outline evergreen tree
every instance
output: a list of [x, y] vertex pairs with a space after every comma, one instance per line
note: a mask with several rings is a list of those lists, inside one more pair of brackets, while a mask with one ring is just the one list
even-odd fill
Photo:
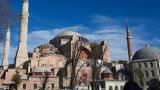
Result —
[[142, 68], [136, 68], [135, 71], [136, 75], [141, 86], [143, 86], [144, 81], [145, 77], [144, 79], [144, 74]]
[[12, 76], [12, 80], [14, 83], [12, 88], [15, 88], [13, 89], [17, 90], [18, 86], [21, 82], [21, 78], [20, 80], [21, 77], [17, 68], [15, 72], [17, 72]]

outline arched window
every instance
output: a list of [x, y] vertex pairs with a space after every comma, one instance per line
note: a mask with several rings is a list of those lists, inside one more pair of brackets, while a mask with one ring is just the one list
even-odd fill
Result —
[[122, 87], [121, 85], [120, 90], [123, 90], [123, 86]]
[[151, 61], [150, 66], [153, 67], [153, 63]]
[[51, 90], [54, 90], [54, 83], [52, 83], [51, 86]]
[[118, 86], [115, 86], [115, 90], [118, 90]]
[[145, 68], [147, 68], [147, 63], [144, 63]]
[[36, 89], [37, 89], [37, 84], [34, 84], [33, 88]]
[[109, 90], [113, 90], [112, 86], [109, 86]]
[[148, 71], [145, 71], [146, 77], [148, 77]]
[[155, 74], [153, 70], [151, 71], [153, 78], [155, 75]]
[[23, 84], [23, 89], [26, 89], [26, 84]]
[[54, 68], [51, 69], [52, 74], [53, 76], [55, 71]]
[[139, 68], [141, 68], [141, 63], [137, 64], [139, 65]]

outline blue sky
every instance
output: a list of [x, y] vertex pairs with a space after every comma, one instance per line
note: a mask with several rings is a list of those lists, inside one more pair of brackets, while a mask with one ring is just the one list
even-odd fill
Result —
[[[142, 48], [147, 43], [154, 47], [159, 48], [160, 40], [159, 32], [160, 30], [160, 12], [159, 0], [29, 0], [29, 19], [28, 42], [28, 51], [32, 52], [34, 47], [39, 46], [37, 45], [48, 43], [50, 39], [51, 39], [59, 33], [67, 29], [76, 31], [83, 35], [91, 41], [96, 41], [98, 42], [104, 40], [108, 40], [112, 60], [123, 59], [127, 60], [127, 52], [125, 30], [125, 19], [128, 18], [130, 29], [132, 33], [133, 37], [133, 50], [134, 52], [138, 49]], [[14, 58], [17, 45], [18, 41], [19, 26], [19, 22], [12, 24], [11, 29], [12, 33], [11, 39], [12, 37], [11, 46], [10, 63], [13, 63], [13, 58]], [[11, 0], [11, 6], [15, 13], [21, 13], [21, 0]]]

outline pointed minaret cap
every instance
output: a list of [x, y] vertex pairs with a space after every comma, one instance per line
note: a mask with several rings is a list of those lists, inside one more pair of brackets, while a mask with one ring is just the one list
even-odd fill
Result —
[[132, 45], [131, 41], [132, 37], [130, 31], [129, 30], [128, 19], [126, 19], [126, 29], [127, 37], [126, 35], [127, 43], [128, 51], [128, 55], [129, 63], [131, 61], [132, 55]]
[[126, 26], [127, 38], [132, 38], [130, 30], [129, 31], [128, 19], [126, 19], [126, 24], [125, 22]]

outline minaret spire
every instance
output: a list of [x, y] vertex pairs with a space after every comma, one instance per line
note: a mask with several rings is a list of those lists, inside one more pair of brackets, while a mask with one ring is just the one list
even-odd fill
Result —
[[23, 68], [22, 67], [22, 66], [24, 63], [24, 62], [28, 60], [28, 56], [27, 45], [27, 39], [28, 25], [28, 15], [29, 17], [28, 9], [29, 3], [28, 5], [28, 0], [22, 0], [22, 6], [21, 21], [20, 30], [19, 45], [17, 51], [17, 52], [15, 60], [15, 67]]
[[6, 25], [6, 32], [5, 43], [3, 56], [2, 65], [4, 70], [8, 69], [8, 60], [9, 56], [10, 42], [10, 25], [9, 21]]
[[127, 42], [128, 51], [128, 55], [129, 63], [131, 61], [132, 55], [132, 45], [131, 41], [132, 37], [130, 32], [129, 29], [128, 20], [126, 20], [126, 30], [127, 38], [126, 36]]

